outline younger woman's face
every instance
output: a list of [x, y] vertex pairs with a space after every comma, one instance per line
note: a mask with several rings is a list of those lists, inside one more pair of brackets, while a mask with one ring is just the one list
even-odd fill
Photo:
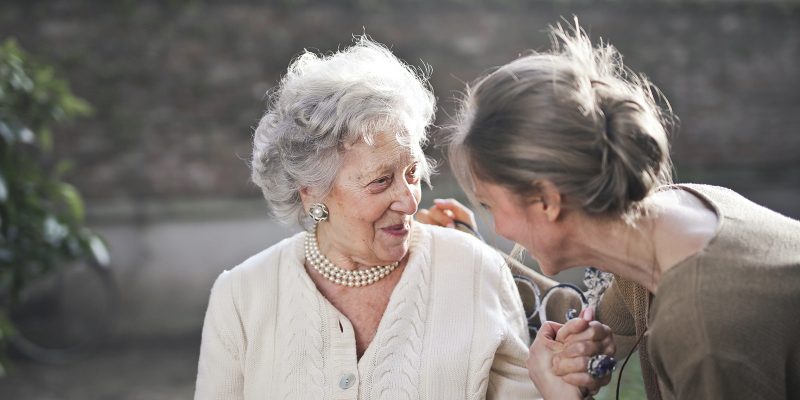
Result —
[[546, 207], [542, 198], [524, 199], [516, 193], [501, 185], [475, 179], [475, 195], [480, 203], [493, 217], [495, 232], [499, 235], [523, 246], [538, 263], [543, 273], [547, 275], [554, 275], [564, 269], [562, 257], [565, 237], [562, 225], [556, 221], [549, 220], [545, 211]]

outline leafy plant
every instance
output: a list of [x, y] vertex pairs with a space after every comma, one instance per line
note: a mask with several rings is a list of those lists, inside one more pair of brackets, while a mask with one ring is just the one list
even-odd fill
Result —
[[[73, 95], [66, 81], [58, 78], [53, 67], [40, 63], [33, 59], [11, 38], [0, 43], [0, 356], [4, 355], [6, 339], [15, 333], [13, 323], [8, 319], [9, 311], [25, 286], [37, 278], [52, 272], [65, 262], [90, 256], [102, 264], [107, 264], [109, 258], [104, 242], [94, 233], [84, 226], [84, 203], [75, 187], [61, 179], [70, 168], [69, 162], [53, 160], [53, 127], [74, 117], [90, 115], [92, 109], [87, 102]], [[3, 372], [3, 356], [0, 361], [0, 376]]]

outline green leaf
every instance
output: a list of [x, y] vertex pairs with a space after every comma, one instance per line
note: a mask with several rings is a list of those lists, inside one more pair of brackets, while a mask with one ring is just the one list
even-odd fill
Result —
[[71, 116], [88, 116], [92, 114], [94, 110], [88, 102], [81, 98], [69, 94], [62, 99], [63, 104], [62, 105], [64, 111], [66, 115]]
[[38, 131], [38, 139], [39, 145], [44, 153], [50, 153], [53, 147], [53, 143], [52, 134], [50, 130], [46, 128], [43, 128]]
[[71, 216], [76, 223], [83, 223], [85, 216], [85, 210], [83, 201], [78, 191], [73, 185], [63, 182], [59, 184], [59, 191], [62, 199], [68, 207]]
[[[61, 122], [77, 116], [89, 115], [92, 110], [88, 103], [72, 93], [66, 80], [59, 78], [56, 68], [37, 61], [18, 46], [14, 39], [0, 41], [0, 154], [0, 208], [2, 212], [0, 239], [0, 295], [13, 299], [36, 277], [59, 271], [64, 261], [78, 257], [92, 257], [101, 265], [109, 266], [110, 258], [107, 247], [100, 237], [84, 227], [85, 205], [75, 187], [61, 180], [71, 163], [54, 159], [51, 151]], [[0, 376], [4, 367], [10, 366], [5, 356], [4, 339], [13, 329], [13, 324], [5, 319], [8, 303], [0, 302]]]
[[54, 169], [54, 173], [53, 175], [55, 179], [60, 179], [67, 173], [74, 169], [74, 162], [70, 160], [60, 160], [56, 165]]
[[24, 93], [29, 93], [33, 90], [34, 86], [33, 82], [27, 75], [21, 74], [15, 74], [11, 76], [10, 83], [12, 89], [18, 90]]

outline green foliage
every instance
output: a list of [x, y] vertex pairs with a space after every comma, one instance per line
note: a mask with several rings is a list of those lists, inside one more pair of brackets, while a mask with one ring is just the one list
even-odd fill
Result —
[[[84, 204], [78, 191], [71, 185], [60, 180], [70, 164], [53, 160], [53, 127], [74, 117], [90, 115], [92, 109], [85, 101], [73, 95], [67, 82], [56, 77], [53, 67], [36, 62], [24, 52], [12, 38], [0, 44], [0, 346], [13, 331], [13, 325], [7, 320], [8, 310], [27, 283], [52, 271], [65, 261], [83, 257], [92, 257], [103, 262], [108, 262], [107, 252], [100, 238], [84, 226]], [[3, 352], [0, 348], [0, 372], [2, 368]]]
[[[635, 352], [630, 358], [622, 373], [622, 381], [620, 387], [620, 400], [635, 400], [646, 399], [646, 393], [642, 376], [639, 353]], [[618, 362], [617, 369], [614, 373], [610, 383], [599, 392], [594, 398], [597, 400], [612, 400], [616, 399], [616, 389], [621, 367], [624, 361], [625, 354], [616, 354]]]

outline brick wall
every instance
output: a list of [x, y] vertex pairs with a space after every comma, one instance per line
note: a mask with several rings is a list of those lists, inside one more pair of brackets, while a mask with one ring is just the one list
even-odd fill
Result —
[[275, 84], [291, 58], [305, 47], [329, 51], [349, 43], [351, 35], [366, 31], [377, 40], [389, 44], [400, 57], [417, 66], [422, 59], [433, 67], [433, 84], [440, 103], [439, 124], [447, 124], [457, 91], [487, 68], [507, 62], [526, 49], [547, 47], [546, 25], [576, 14], [593, 37], [603, 36], [620, 49], [628, 65], [650, 76], [669, 98], [682, 124], [673, 146], [679, 179], [727, 185], [790, 215], [800, 217], [800, 52], [800, 2], [729, 1], [591, 2], [568, 1], [496, 2], [493, 7], [478, 6], [480, 2], [364, 1], [330, 6], [320, 1], [300, 6], [293, 2], [202, 2], [198, 1], [136, 2], [46, 1], [5, 3], [0, 9], [0, 38], [15, 35], [25, 48], [54, 65], [72, 82], [73, 89], [96, 107], [95, 116], [75, 123], [60, 132], [57, 144], [61, 153], [77, 161], [71, 177], [91, 202], [259, 196], [248, 180], [247, 164], [252, 129], [264, 108], [264, 93]]

